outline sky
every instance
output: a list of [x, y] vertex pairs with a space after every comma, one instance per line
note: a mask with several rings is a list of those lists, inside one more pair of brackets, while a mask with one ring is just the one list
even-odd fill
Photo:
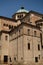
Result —
[[13, 14], [17, 12], [22, 6], [27, 10], [29, 11], [32, 10], [40, 13], [43, 14], [43, 0], [0, 0], [0, 16], [3, 16], [11, 18]]

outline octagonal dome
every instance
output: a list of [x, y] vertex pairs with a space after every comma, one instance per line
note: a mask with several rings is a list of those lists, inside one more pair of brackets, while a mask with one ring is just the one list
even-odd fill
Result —
[[28, 13], [29, 11], [24, 9], [24, 7], [20, 7], [22, 8], [20, 9], [15, 13], [19, 13], [23, 12]]

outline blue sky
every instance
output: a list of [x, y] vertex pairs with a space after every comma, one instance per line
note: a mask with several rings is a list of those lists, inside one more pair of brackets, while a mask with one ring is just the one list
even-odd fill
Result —
[[20, 9], [21, 6], [24, 6], [25, 9], [29, 11], [31, 10], [36, 11], [43, 14], [43, 0], [0, 0], [0, 16], [11, 17], [15, 12], [16, 14], [16, 11]]

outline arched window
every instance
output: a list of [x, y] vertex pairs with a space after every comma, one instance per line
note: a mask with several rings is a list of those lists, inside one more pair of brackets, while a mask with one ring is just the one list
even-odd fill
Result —
[[30, 43], [28, 43], [28, 51], [30, 48]]
[[16, 61], [16, 57], [14, 57], [14, 61]]
[[36, 36], [36, 31], [34, 31], [34, 36]]
[[5, 37], [5, 40], [9, 39], [8, 38], [7, 34]]
[[9, 29], [11, 29], [11, 25], [9, 25]]
[[28, 35], [30, 35], [30, 29], [28, 29]]
[[40, 45], [38, 43], [38, 50], [40, 50]]

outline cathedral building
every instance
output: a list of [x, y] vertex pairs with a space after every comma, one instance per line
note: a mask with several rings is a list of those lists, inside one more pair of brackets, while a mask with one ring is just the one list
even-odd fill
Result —
[[43, 61], [43, 14], [41, 14], [37, 12], [30, 10], [32, 11], [28, 11], [23, 8], [25, 7], [21, 7], [21, 9], [20, 9], [15, 13], [12, 15], [12, 18], [8, 18], [6, 17], [0, 16], [0, 63], [9, 63], [7, 64], [12, 63], [16, 63], [14, 62], [18, 63], [16, 62], [20, 63], [24, 63], [25, 64], [30, 62], [31, 63], [37, 63]]

